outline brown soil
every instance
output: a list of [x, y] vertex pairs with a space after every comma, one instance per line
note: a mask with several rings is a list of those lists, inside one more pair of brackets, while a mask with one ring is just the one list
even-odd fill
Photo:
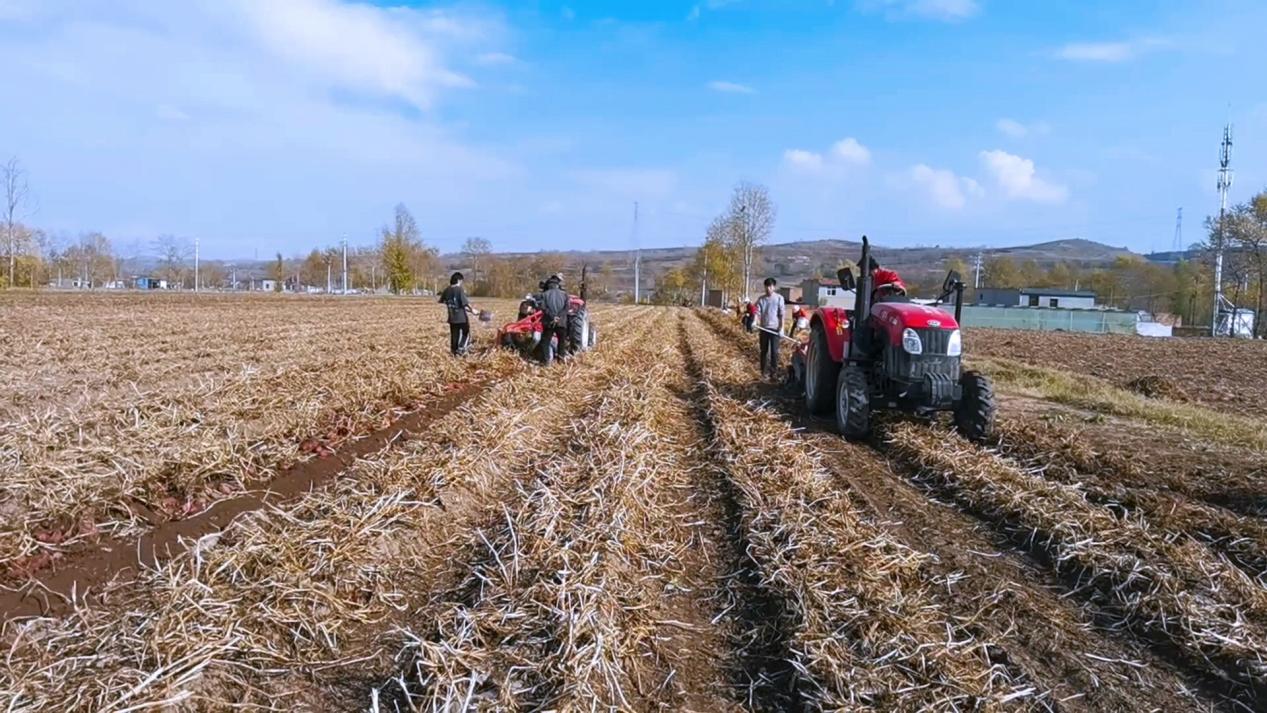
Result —
[[85, 547], [57, 559], [50, 558], [24, 581], [11, 584], [0, 596], [0, 620], [36, 615], [57, 615], [90, 598], [104, 584], [133, 576], [140, 567], [151, 566], [190, 548], [201, 539], [221, 532], [240, 515], [292, 500], [311, 490], [328, 486], [358, 458], [387, 447], [418, 432], [459, 404], [473, 398], [487, 388], [489, 381], [454, 385], [447, 395], [362, 439], [350, 441], [337, 450], [291, 466], [261, 488], [215, 503], [198, 513], [181, 519], [158, 523], [138, 540], [126, 541], [110, 537], [98, 545]]
[[1017, 331], [968, 328], [965, 333], [965, 354], [1013, 359], [1029, 364], [1062, 369], [1076, 373], [1097, 375], [1125, 388], [1142, 379], [1161, 379], [1168, 383], [1161, 397], [1172, 398], [1171, 394], [1182, 394], [1197, 403], [1231, 413], [1267, 416], [1267, 341], [1195, 338], [1160, 339], [1122, 335], [1098, 335], [1057, 332]]

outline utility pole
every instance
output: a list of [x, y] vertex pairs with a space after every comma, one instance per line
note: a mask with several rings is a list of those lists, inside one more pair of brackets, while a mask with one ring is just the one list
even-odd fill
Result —
[[327, 255], [327, 275], [326, 294], [329, 295], [332, 289], [331, 275], [332, 267], [332, 258]]
[[634, 219], [633, 230], [635, 253], [634, 276], [634, 300], [635, 304], [640, 303], [640, 246], [638, 230], [638, 202], [634, 201]]
[[345, 234], [342, 238], [342, 294], [346, 295], [348, 290], [347, 267], [347, 248], [348, 242], [347, 237]]
[[1179, 206], [1177, 213], [1176, 223], [1173, 244], [1172, 248], [1175, 253], [1183, 252], [1182, 228], [1183, 214], [1183, 208]]
[[[1220, 209], [1217, 230], [1214, 281], [1215, 290], [1211, 336], [1218, 336], [1220, 315], [1225, 301], [1222, 286], [1222, 278], [1224, 254], [1224, 222], [1228, 192], [1232, 184], [1233, 172], [1229, 167], [1232, 144], [1232, 127], [1229, 121], [1224, 128], [1220, 154], [1220, 167], [1216, 184], [1220, 197]], [[1234, 335], [1235, 312], [1229, 324], [1229, 337]]]
[[978, 252], [975, 258], [974, 267], [975, 276], [974, 279], [974, 289], [980, 289], [981, 285], [981, 278], [983, 259], [982, 253]]
[[195, 236], [194, 241], [195, 254], [194, 277], [194, 291], [199, 292], [200, 262], [200, 245], [199, 238]]
[[707, 298], [708, 261], [706, 255], [703, 261], [703, 272], [701, 286], [701, 301], [700, 306], [702, 307], [706, 306]]

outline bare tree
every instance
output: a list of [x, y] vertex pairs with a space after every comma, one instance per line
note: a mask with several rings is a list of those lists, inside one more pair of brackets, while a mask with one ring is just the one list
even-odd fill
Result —
[[159, 276], [166, 281], [168, 286], [173, 288], [179, 284], [183, 289], [187, 270], [187, 262], [192, 257], [193, 249], [191, 242], [187, 239], [171, 235], [162, 235], [154, 240], [154, 250], [159, 262]]
[[486, 258], [491, 252], [491, 244], [488, 240], [481, 237], [470, 237], [464, 242], [463, 251], [471, 260], [473, 273], [472, 278], [472, 284], [478, 282], [481, 269], [485, 267]]
[[0, 183], [3, 190], [4, 203], [2, 207], [4, 211], [3, 216], [9, 255], [9, 277], [7, 285], [11, 287], [15, 285], [17, 224], [20, 211], [28, 198], [29, 190], [25, 171], [16, 157], [11, 157], [0, 169]]
[[765, 186], [744, 181], [737, 184], [733, 191], [728, 213], [731, 247], [740, 259], [743, 283], [742, 288], [745, 301], [751, 298], [752, 270], [756, 249], [768, 239], [772, 231], [776, 214], [776, 208]]

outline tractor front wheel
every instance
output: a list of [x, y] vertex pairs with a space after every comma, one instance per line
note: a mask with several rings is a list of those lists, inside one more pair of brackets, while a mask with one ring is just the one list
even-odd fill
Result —
[[991, 381], [988, 376], [975, 371], [964, 371], [961, 377], [962, 398], [955, 408], [954, 420], [957, 430], [966, 438], [975, 442], [981, 442], [990, 438], [994, 432], [996, 405]]
[[863, 370], [855, 366], [848, 366], [840, 370], [837, 386], [836, 403], [836, 419], [839, 432], [849, 440], [862, 440], [870, 435], [870, 423], [869, 392], [866, 375]]
[[813, 326], [805, 367], [805, 395], [806, 407], [812, 415], [825, 415], [829, 413], [835, 400], [835, 391], [840, 365], [832, 359], [825, 330], [820, 321]]

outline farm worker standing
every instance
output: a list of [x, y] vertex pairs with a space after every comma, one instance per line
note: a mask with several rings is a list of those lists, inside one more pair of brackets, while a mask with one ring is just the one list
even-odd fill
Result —
[[778, 353], [784, 320], [785, 305], [783, 296], [776, 292], [777, 282], [775, 278], [769, 277], [764, 280], [765, 294], [756, 301], [758, 325], [760, 329], [760, 354], [762, 374], [775, 379], [778, 375]]
[[463, 274], [455, 271], [450, 278], [450, 285], [441, 294], [439, 302], [445, 304], [447, 309], [447, 320], [450, 326], [450, 338], [451, 353], [455, 356], [465, 353], [470, 341], [470, 329], [468, 314], [474, 314], [475, 310], [470, 304], [462, 286], [464, 278]]
[[745, 310], [746, 314], [744, 320], [745, 329], [750, 333], [754, 331], [758, 309], [756, 304], [752, 302], [747, 302], [745, 305]]
[[[544, 351], [544, 362], [547, 366], [552, 363], [556, 349], [561, 352], [565, 350], [568, 336], [567, 313], [570, 301], [568, 294], [562, 288], [562, 276], [556, 273], [546, 280], [540, 302], [543, 315], [542, 347]], [[557, 348], [553, 341], [557, 337]]]

